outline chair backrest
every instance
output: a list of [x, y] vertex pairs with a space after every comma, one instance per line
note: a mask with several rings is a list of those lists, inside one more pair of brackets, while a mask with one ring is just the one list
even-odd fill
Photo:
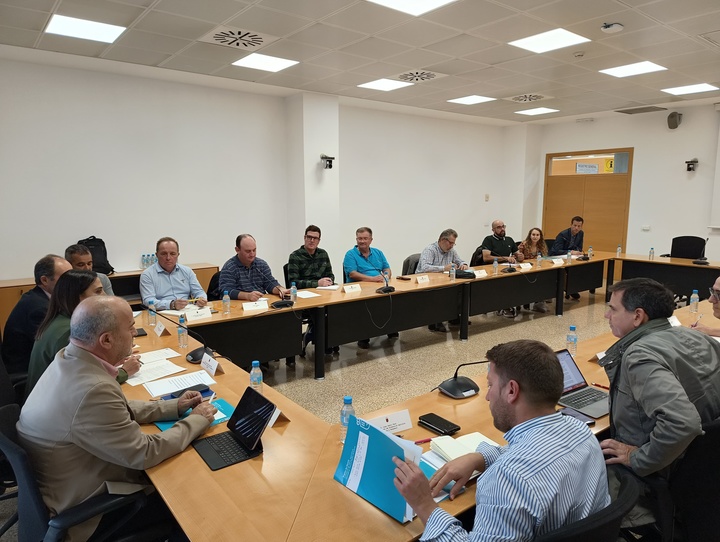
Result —
[[289, 268], [289, 263], [287, 263], [283, 265], [283, 273], [285, 282], [285, 286], [286, 288], [290, 288], [289, 274], [288, 270]]
[[670, 256], [678, 258], [697, 259], [703, 256], [706, 242], [703, 238], [695, 236], [681, 236], [673, 238], [671, 247]]
[[584, 542], [617, 542], [622, 518], [634, 507], [639, 495], [639, 485], [631, 473], [623, 470], [620, 474], [621, 482], [618, 497], [605, 508], [583, 519], [560, 528], [536, 538], [534, 542], [576, 542], [580, 540]]
[[219, 292], [219, 281], [220, 271], [214, 273], [209, 283], [208, 290], [208, 300], [211, 301], [221, 300], [223, 296], [223, 292]]
[[17, 403], [17, 399], [15, 389], [12, 383], [4, 363], [0, 354], [0, 406], [3, 406], [7, 404]]
[[18, 540], [43, 540], [48, 527], [49, 514], [41, 496], [32, 466], [24, 449], [18, 444], [16, 428], [15, 428], [20, 412], [20, 407], [16, 403], [0, 407], [0, 450], [10, 463], [15, 474], [18, 485]]
[[420, 253], [410, 254], [403, 262], [402, 269], [402, 275], [413, 274], [416, 272], [418, 264], [420, 257]]
[[676, 510], [676, 516], [680, 521], [680, 526], [686, 535], [685, 539], [690, 541], [717, 540], [720, 524], [717, 516], [720, 505], [720, 466], [717, 455], [720, 448], [720, 419], [703, 426], [705, 434], [694, 438], [670, 479], [670, 491]]

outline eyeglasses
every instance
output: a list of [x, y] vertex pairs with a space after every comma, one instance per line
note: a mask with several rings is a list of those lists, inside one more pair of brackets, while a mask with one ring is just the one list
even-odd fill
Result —
[[318, 235], [317, 237], [315, 236], [305, 235], [305, 239], [312, 242], [319, 242], [320, 238]]
[[504, 224], [496, 226], [493, 228], [498, 229], [505, 229], [506, 227], [506, 225]]
[[720, 301], [720, 290], [716, 290], [711, 287], [709, 289], [709, 293], [711, 298], [714, 297], [718, 301]]

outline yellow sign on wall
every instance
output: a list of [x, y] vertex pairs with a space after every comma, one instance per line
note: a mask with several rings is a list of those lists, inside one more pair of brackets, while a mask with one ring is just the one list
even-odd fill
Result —
[[605, 173], [613, 173], [614, 169], [614, 158], [608, 158], [610, 159], [605, 159], [605, 163], [604, 170]]

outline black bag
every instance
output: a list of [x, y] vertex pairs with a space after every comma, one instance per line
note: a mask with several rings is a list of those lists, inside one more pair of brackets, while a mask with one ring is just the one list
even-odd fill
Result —
[[103, 240], [94, 236], [78, 241], [78, 244], [86, 246], [91, 252], [93, 260], [93, 270], [104, 274], [109, 275], [113, 273], [114, 269], [108, 260], [106, 247]]

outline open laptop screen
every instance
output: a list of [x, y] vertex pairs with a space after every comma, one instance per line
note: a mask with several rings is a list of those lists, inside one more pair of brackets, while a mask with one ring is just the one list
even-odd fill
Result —
[[254, 450], [275, 410], [275, 405], [258, 392], [249, 387], [245, 391], [230, 419], [228, 420], [227, 425], [229, 429], [242, 444], [249, 450]]
[[563, 393], [567, 393], [576, 389], [586, 386], [587, 384], [580, 370], [572, 357], [571, 353], [566, 349], [555, 352], [563, 370], [564, 380], [564, 388]]

